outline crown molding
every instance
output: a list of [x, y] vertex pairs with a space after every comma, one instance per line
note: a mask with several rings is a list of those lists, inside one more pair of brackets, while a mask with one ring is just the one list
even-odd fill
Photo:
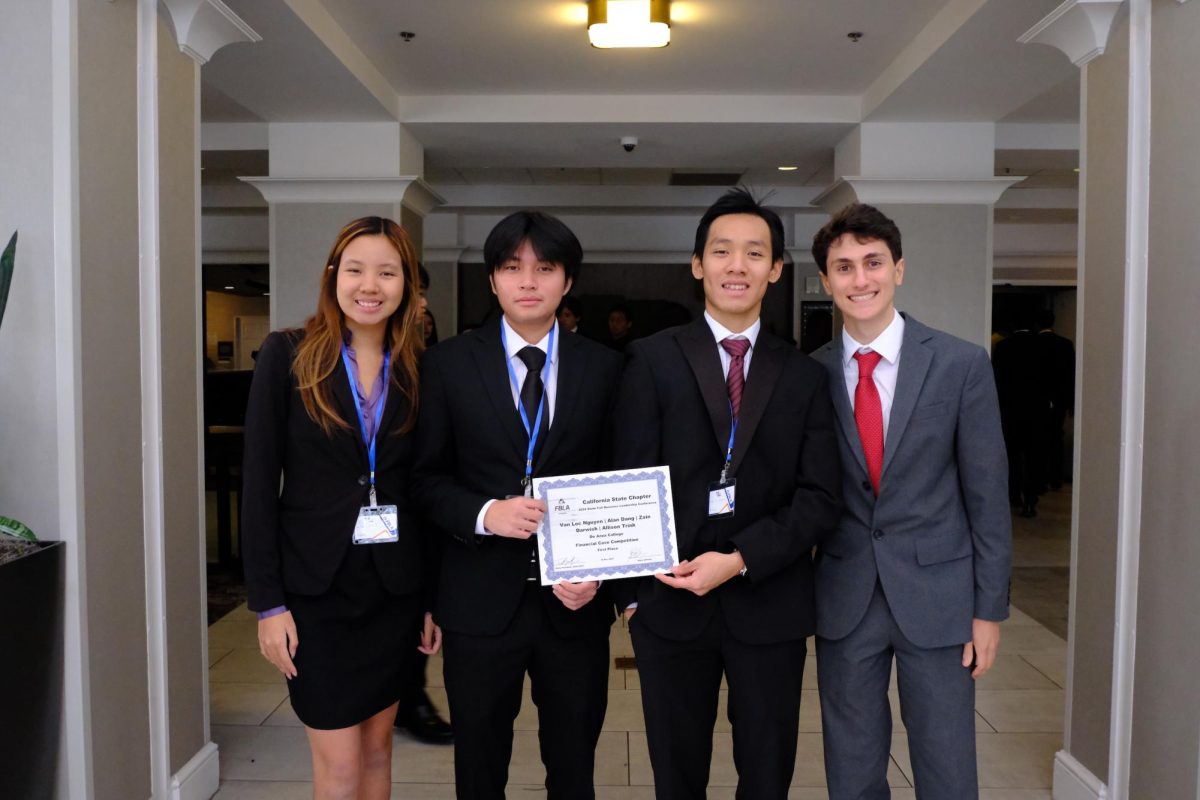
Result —
[[1017, 39], [1019, 43], [1026, 44], [1033, 43], [1047, 45], [1059, 49], [1077, 66], [1081, 67], [1104, 52], [1113, 22], [1123, 0], [1067, 0]]
[[871, 178], [859, 176], [846, 176], [837, 180], [813, 200], [813, 204], [832, 214], [850, 203], [857, 202], [872, 204], [901, 204], [994, 205], [1006, 189], [1024, 179], [1023, 176], [957, 179], [891, 178]]
[[164, 11], [170, 20], [179, 49], [201, 65], [208, 62], [216, 51], [226, 45], [239, 42], [260, 42], [262, 37], [220, 0], [160, 0], [160, 11]]
[[424, 217], [434, 208], [445, 203], [444, 198], [418, 176], [408, 176], [381, 178], [323, 178], [259, 176], [239, 178], [257, 189], [268, 203], [368, 203], [373, 202], [398, 203]]

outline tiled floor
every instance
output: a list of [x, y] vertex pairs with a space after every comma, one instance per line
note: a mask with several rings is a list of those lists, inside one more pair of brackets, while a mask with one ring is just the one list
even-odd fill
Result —
[[[210, 670], [212, 735], [220, 750], [221, 786], [217, 800], [287, 800], [311, 797], [309, 755], [304, 733], [289, 706], [283, 681], [257, 653], [254, 618], [243, 606], [210, 627]], [[1065, 642], [1027, 615], [1016, 610], [1003, 627], [1001, 654], [994, 670], [979, 682], [977, 702], [977, 737], [980, 781], [984, 800], [1049, 800], [1053, 757], [1061, 742]], [[636, 673], [613, 669], [610, 681], [609, 710], [599, 746], [595, 778], [601, 800], [640, 800], [654, 797]], [[394, 745], [392, 798], [453, 798], [452, 748], [422, 745], [397, 732]], [[816, 674], [810, 659], [801, 713], [799, 747], [791, 797], [805, 800], [825, 798]], [[508, 796], [512, 798], [545, 796], [536, 738], [536, 714], [528, 695], [517, 722]], [[728, 722], [721, 716], [716, 726], [709, 798], [732, 798], [736, 782]], [[895, 799], [914, 798], [907, 748], [898, 716], [889, 777]], [[441, 709], [445, 708], [440, 659], [434, 658], [429, 669], [430, 694]], [[611, 636], [613, 657], [633, 653], [626, 628], [616, 625]]]

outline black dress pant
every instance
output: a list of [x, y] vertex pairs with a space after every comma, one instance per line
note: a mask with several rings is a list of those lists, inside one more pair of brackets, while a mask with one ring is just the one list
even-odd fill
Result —
[[540, 754], [547, 773], [546, 784], [548, 800], [589, 800], [595, 796], [593, 782], [595, 750], [606, 710], [609, 662], [608, 628], [602, 628], [578, 637], [561, 637], [550, 623], [543, 606], [545, 590], [532, 580], [509, 627], [497, 636], [475, 636], [444, 630], [444, 675], [455, 738], [455, 773], [457, 797], [461, 800], [504, 800], [512, 749], [513, 725], [521, 706], [524, 674], [529, 673], [533, 700], [538, 710]]
[[717, 713], [721, 677], [724, 672], [728, 686], [728, 717], [732, 727], [734, 760], [738, 775], [736, 797], [740, 800], [786, 799], [795, 764], [802, 679], [807, 647], [804, 639], [770, 644], [750, 644], [739, 641], [716, 612], [699, 638], [681, 643], [657, 635], [634, 614], [630, 626], [641, 687], [650, 757], [658, 800], [705, 800], [711, 759], [713, 730]]

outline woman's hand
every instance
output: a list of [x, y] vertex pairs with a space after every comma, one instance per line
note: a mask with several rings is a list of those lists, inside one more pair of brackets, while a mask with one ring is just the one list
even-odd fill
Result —
[[261, 654], [289, 679], [296, 677], [297, 671], [292, 660], [297, 652], [298, 644], [297, 632], [294, 620], [290, 610], [258, 621], [258, 639]]
[[422, 653], [426, 655], [433, 655], [440, 651], [442, 640], [442, 632], [439, 626], [434, 623], [431, 612], [426, 612], [424, 616], [424, 622], [421, 637], [421, 642], [417, 649]]

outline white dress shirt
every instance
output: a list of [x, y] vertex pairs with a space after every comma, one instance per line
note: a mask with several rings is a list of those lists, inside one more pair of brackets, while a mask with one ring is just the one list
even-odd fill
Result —
[[884, 437], [885, 443], [889, 428], [890, 414], [895, 394], [905, 323], [899, 311], [894, 311], [893, 319], [874, 341], [865, 344], [857, 342], [844, 327], [842, 331], [844, 376], [851, 408], [855, 406], [855, 393], [859, 378], [858, 362], [853, 358], [857, 352], [873, 351], [879, 353], [881, 358], [872, 375], [880, 396]]
[[743, 359], [743, 379], [748, 376], [750, 362], [761, 326], [761, 318], [757, 319], [751, 326], [741, 333], [733, 333], [718, 322], [705, 310], [704, 317], [717, 343], [717, 349], [721, 362], [723, 375], [727, 377], [732, 357], [719, 342], [726, 338], [741, 338], [749, 340], [750, 346]]
[[[561, 338], [558, 334], [559, 327], [556, 321], [549, 332], [533, 345], [544, 352], [548, 351], [551, 336], [555, 337], [553, 352], [549, 354], [549, 369], [543, 372], [546, 424], [548, 430], [553, 421], [556, 394]], [[529, 370], [518, 354], [524, 348], [530, 345], [511, 326], [506, 317], [502, 317], [501, 321], [506, 343], [506, 355], [516, 377], [516, 384], [509, 378], [509, 386], [512, 396], [515, 410], [520, 406], [520, 391]], [[476, 535], [491, 535], [491, 531], [484, 529], [484, 518], [487, 511], [497, 499], [491, 499], [485, 503], [478, 514], [475, 529]], [[529, 422], [532, 428], [536, 420], [531, 418]]]

